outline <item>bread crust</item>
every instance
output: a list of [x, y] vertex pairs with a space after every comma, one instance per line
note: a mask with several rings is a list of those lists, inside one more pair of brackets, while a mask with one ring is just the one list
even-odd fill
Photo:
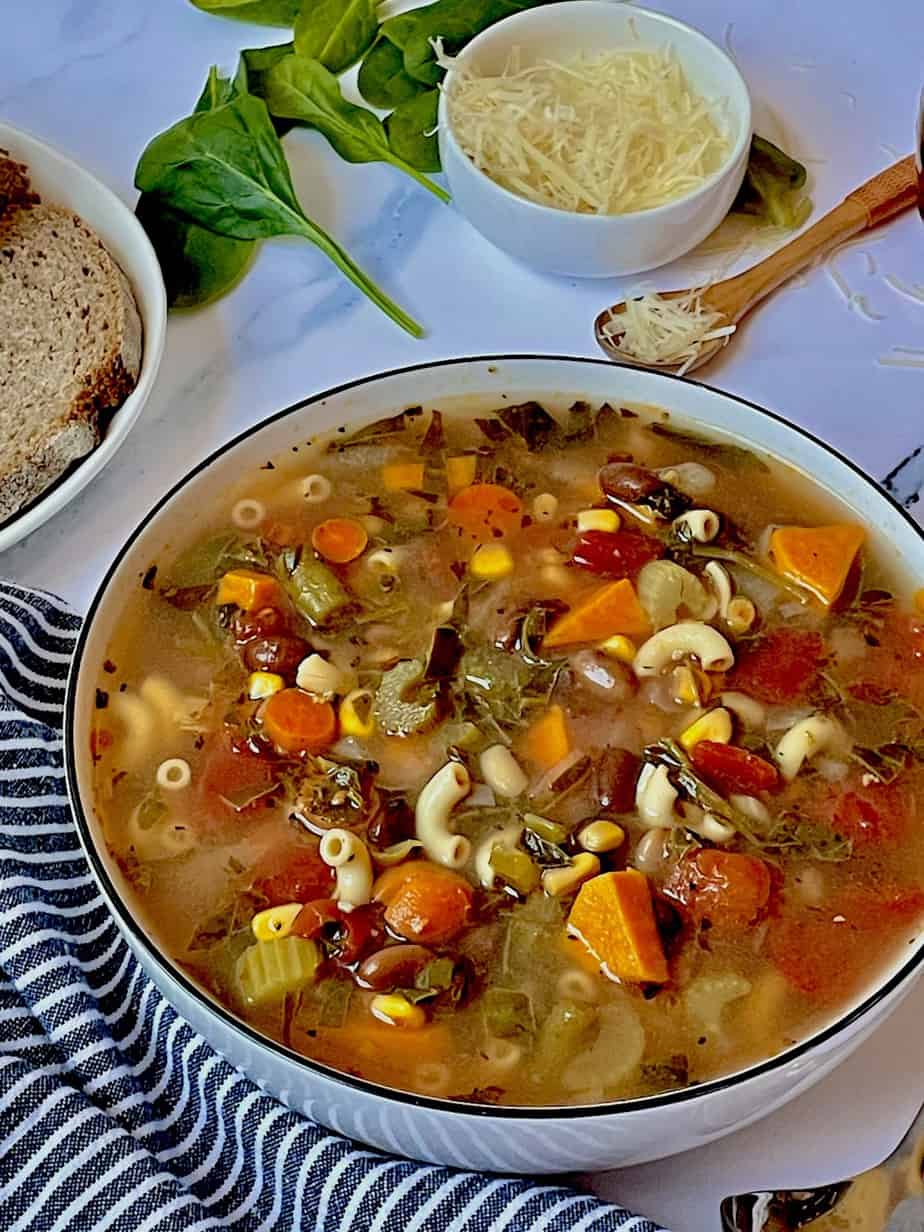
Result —
[[[98, 445], [102, 426], [135, 387], [141, 366], [143, 339], [142, 323], [129, 281], [99, 238], [78, 215], [59, 207], [30, 202], [20, 208], [9, 206], [0, 217], [0, 519], [7, 519], [37, 498]], [[21, 182], [19, 167], [5, 177], [8, 183]]]

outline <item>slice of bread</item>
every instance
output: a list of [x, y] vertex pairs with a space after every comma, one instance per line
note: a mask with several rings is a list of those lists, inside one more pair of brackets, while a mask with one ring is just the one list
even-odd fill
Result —
[[11, 205], [0, 217], [0, 520], [7, 519], [41, 494], [100, 441], [100, 416], [120, 405], [135, 386], [142, 361], [142, 324], [128, 280], [97, 236], [75, 213], [52, 205], [26, 203], [20, 208]]

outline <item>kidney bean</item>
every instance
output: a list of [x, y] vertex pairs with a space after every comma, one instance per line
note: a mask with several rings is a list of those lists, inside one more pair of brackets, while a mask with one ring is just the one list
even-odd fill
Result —
[[253, 639], [245, 643], [242, 650], [242, 656], [245, 666], [251, 671], [264, 671], [277, 673], [289, 681], [293, 679], [300, 663], [310, 652], [310, 646], [303, 638], [292, 636], [274, 636]]
[[386, 793], [382, 791], [380, 806], [369, 826], [367, 836], [370, 843], [377, 848], [384, 848], [415, 836], [415, 824], [414, 813], [405, 797], [400, 794]]
[[664, 481], [655, 473], [635, 464], [626, 462], [611, 462], [601, 468], [598, 475], [599, 484], [605, 496], [619, 502], [630, 504], [641, 504], [645, 498], [664, 486]]
[[323, 899], [307, 903], [297, 917], [292, 927], [292, 933], [297, 936], [320, 940], [335, 959], [342, 964], [349, 965], [359, 960], [370, 947], [380, 943], [384, 935], [381, 919], [382, 915], [381, 908], [376, 904], [370, 904], [345, 911], [333, 899]]
[[379, 950], [365, 958], [358, 968], [357, 977], [362, 984], [377, 991], [400, 987], [413, 987], [416, 976], [434, 957], [433, 951], [420, 944], [396, 944]]
[[234, 613], [231, 626], [235, 642], [241, 645], [258, 638], [265, 638], [287, 634], [289, 630], [289, 618], [286, 612], [276, 607], [268, 606], [252, 612], [238, 610]]
[[661, 557], [664, 551], [663, 544], [656, 538], [633, 531], [620, 530], [615, 532], [599, 531], [587, 531], [579, 535], [571, 554], [572, 564], [596, 574], [616, 579], [635, 578], [644, 565]]
[[607, 747], [595, 758], [593, 780], [595, 797], [601, 810], [618, 814], [631, 812], [635, 804], [635, 789], [641, 762], [640, 758], [629, 750], [618, 747]]

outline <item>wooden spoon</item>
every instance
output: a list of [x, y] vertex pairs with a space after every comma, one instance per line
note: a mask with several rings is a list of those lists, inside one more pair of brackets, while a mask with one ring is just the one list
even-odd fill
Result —
[[[918, 183], [913, 156], [908, 156], [875, 176], [849, 195], [835, 208], [794, 239], [753, 267], [735, 276], [707, 286], [701, 292], [701, 302], [704, 309], [720, 313], [722, 318], [715, 326], [735, 325], [757, 304], [789, 278], [825, 256], [848, 239], [890, 218], [917, 203]], [[601, 312], [595, 322], [595, 335], [600, 346], [610, 358], [631, 365], [676, 373], [681, 365], [670, 363], [645, 363], [619, 347], [622, 335], [613, 333], [613, 320], [626, 310], [623, 301]], [[696, 357], [686, 365], [685, 372], [702, 367], [730, 340], [727, 336], [702, 344]], [[689, 289], [662, 293], [662, 299], [672, 299], [690, 295]]]

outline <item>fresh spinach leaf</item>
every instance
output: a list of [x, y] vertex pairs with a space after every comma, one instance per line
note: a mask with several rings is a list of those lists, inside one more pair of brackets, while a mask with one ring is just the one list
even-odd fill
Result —
[[388, 39], [380, 38], [364, 56], [358, 75], [358, 87], [361, 95], [372, 106], [384, 109], [391, 109], [425, 91], [426, 87], [404, 72], [404, 59], [402, 50]]
[[803, 193], [807, 177], [806, 168], [770, 141], [753, 135], [745, 177], [732, 208], [734, 211], [757, 216], [764, 224], [790, 229], [800, 226], [811, 213], [812, 203]]
[[153, 139], [144, 151], [136, 169], [135, 184], [142, 191], [156, 192], [168, 206], [185, 214], [204, 227], [235, 239], [252, 240], [281, 235], [298, 235], [317, 246], [375, 304], [406, 331], [419, 338], [422, 328], [379, 289], [332, 238], [306, 216], [295, 195], [286, 158], [263, 101], [245, 93], [209, 111], [191, 115]]
[[233, 289], [247, 270], [254, 257], [257, 245], [253, 241], [232, 239], [200, 226], [183, 214], [171, 209], [154, 193], [142, 193], [138, 201], [135, 212], [154, 248], [164, 276], [168, 305], [172, 308], [192, 308], [206, 305]]
[[[186, 215], [172, 209], [155, 193], [142, 193], [136, 207], [136, 215], [152, 243], [163, 272], [169, 307], [188, 308], [201, 306], [213, 301], [233, 288], [247, 270], [256, 252], [254, 241], [232, 239], [200, 226]], [[194, 109], [195, 113], [208, 111], [229, 101], [235, 93], [235, 83], [219, 74], [213, 66]]]
[[422, 172], [437, 172], [441, 170], [441, 165], [436, 132], [439, 89], [430, 89], [399, 104], [385, 120], [385, 128], [392, 151], [406, 163]]
[[267, 26], [290, 27], [294, 24], [299, 12], [301, 0], [190, 0], [194, 7], [208, 13]]
[[376, 13], [376, 0], [317, 0], [315, 4], [305, 5], [296, 22], [294, 34], [295, 50], [300, 55], [318, 60], [333, 73], [337, 74], [356, 63], [372, 45], [378, 33], [378, 19]]
[[404, 70], [411, 77], [429, 86], [437, 86], [445, 72], [436, 62], [432, 39], [441, 38], [447, 54], [456, 54], [476, 35], [502, 18], [549, 1], [545, 0], [438, 0], [432, 4], [387, 19], [382, 26], [382, 34], [404, 52]]
[[294, 119], [314, 127], [324, 135], [339, 155], [347, 161], [357, 163], [380, 161], [394, 165], [444, 201], [450, 200], [444, 191], [391, 151], [383, 124], [373, 112], [344, 100], [337, 80], [319, 61], [297, 54], [280, 61], [266, 76], [267, 99], [271, 110], [276, 115]]
[[294, 42], [290, 42], [258, 48], [242, 50], [235, 78], [235, 87], [238, 93], [249, 93], [265, 100], [264, 82], [266, 73], [281, 60], [292, 54], [294, 50]]

